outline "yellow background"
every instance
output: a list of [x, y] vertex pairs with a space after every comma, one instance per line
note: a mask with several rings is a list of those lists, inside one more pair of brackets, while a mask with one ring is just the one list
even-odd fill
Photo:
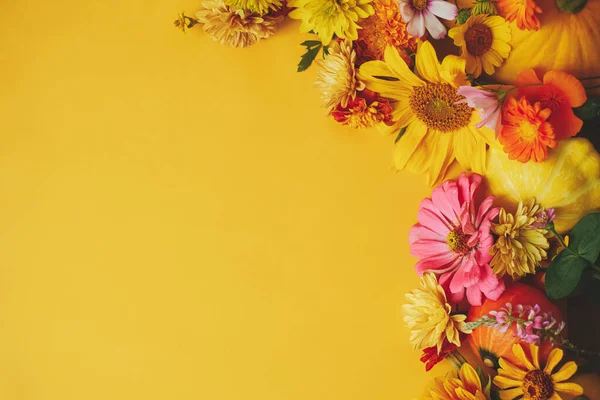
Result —
[[287, 22], [276, 36], [249, 49], [230, 49], [213, 42], [197, 27], [185, 36], [171, 25], [178, 11], [195, 12], [200, 1], [102, 0], [4, 1], [0, 15], [0, 133], [0, 398], [8, 400], [180, 399], [235, 400], [402, 400], [416, 397], [435, 374], [425, 374], [417, 352], [412, 352], [400, 311], [404, 293], [417, 284], [406, 238], [421, 199], [430, 193], [422, 177], [391, 172], [392, 139], [373, 132], [355, 132], [326, 117], [312, 84], [315, 71], [295, 72], [306, 36], [297, 32], [297, 22]]

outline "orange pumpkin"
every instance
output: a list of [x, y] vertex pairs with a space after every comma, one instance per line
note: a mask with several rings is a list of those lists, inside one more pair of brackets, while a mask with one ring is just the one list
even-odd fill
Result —
[[[519, 363], [512, 352], [512, 345], [522, 341], [514, 335], [514, 329], [509, 329], [505, 334], [496, 329], [487, 327], [480, 327], [475, 329], [468, 339], [469, 344], [475, 353], [487, 367], [497, 369], [499, 357], [513, 363]], [[543, 292], [533, 287], [520, 283], [515, 283], [507, 289], [499, 299], [495, 301], [488, 299], [480, 306], [470, 308], [468, 321], [473, 321], [483, 316], [488, 315], [490, 311], [499, 310], [507, 303], [511, 303], [513, 307], [519, 304], [532, 306], [539, 305], [543, 312], [551, 312], [558, 322], [564, 320], [559, 310], [546, 296]], [[540, 357], [544, 362], [553, 345], [548, 341], [544, 341], [540, 348]]]

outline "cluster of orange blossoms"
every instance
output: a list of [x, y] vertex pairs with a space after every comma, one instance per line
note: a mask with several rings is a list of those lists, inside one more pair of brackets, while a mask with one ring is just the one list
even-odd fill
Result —
[[529, 69], [522, 72], [516, 80], [516, 96], [508, 97], [504, 103], [501, 128], [498, 133], [498, 138], [509, 158], [524, 162], [531, 160], [538, 162], [544, 161], [548, 155], [548, 148], [556, 148], [558, 141], [575, 136], [582, 129], [583, 121], [574, 115], [573, 108], [581, 106], [586, 102], [587, 98], [583, 85], [573, 76], [564, 72], [552, 70], [544, 74], [541, 81], [534, 70]]

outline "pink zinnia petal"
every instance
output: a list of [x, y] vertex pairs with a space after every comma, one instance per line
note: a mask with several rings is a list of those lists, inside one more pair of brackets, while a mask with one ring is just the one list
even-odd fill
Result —
[[428, 271], [438, 274], [443, 274], [450, 271], [454, 271], [461, 259], [451, 253], [446, 253], [419, 260], [415, 266], [415, 270], [419, 276]]
[[447, 20], [451, 20], [455, 19], [458, 14], [458, 10], [457, 6], [449, 2], [441, 0], [430, 0], [427, 6], [427, 10], [436, 16]]
[[470, 305], [475, 306], [481, 306], [483, 302], [483, 295], [480, 288], [479, 287], [474, 285], [475, 286], [468, 287], [466, 291], [467, 299]]
[[449, 181], [443, 183], [432, 191], [431, 200], [435, 208], [440, 211], [447, 221], [456, 224], [459, 216], [461, 207], [458, 201], [458, 190], [455, 182]]
[[416, 224], [411, 227], [409, 231], [409, 244], [411, 244], [418, 240], [426, 239], [427, 240], [435, 240], [446, 241], [446, 236], [442, 234], [437, 230], [435, 231], [426, 226], [420, 224]]
[[445, 37], [447, 32], [446, 28], [434, 14], [427, 10], [423, 10], [422, 13], [425, 19], [425, 24], [426, 28], [434, 39], [441, 39]]

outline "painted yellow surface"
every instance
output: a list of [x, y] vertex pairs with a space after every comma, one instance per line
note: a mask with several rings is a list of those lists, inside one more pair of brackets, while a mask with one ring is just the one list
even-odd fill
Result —
[[405, 400], [420, 395], [430, 378], [409, 345], [400, 310], [404, 293], [418, 284], [406, 240], [421, 199], [429, 193], [422, 176], [392, 173], [392, 138], [343, 128], [325, 115], [312, 84], [315, 70], [300, 74], [294, 71], [302, 51], [297, 22], [287, 22], [277, 36], [252, 48], [238, 50], [219, 46], [196, 29], [184, 35], [171, 25], [178, 11], [194, 12], [199, 1], [107, 0], [4, 1], [0, 15], [0, 293], [0, 398], [8, 400], [199, 400]]

